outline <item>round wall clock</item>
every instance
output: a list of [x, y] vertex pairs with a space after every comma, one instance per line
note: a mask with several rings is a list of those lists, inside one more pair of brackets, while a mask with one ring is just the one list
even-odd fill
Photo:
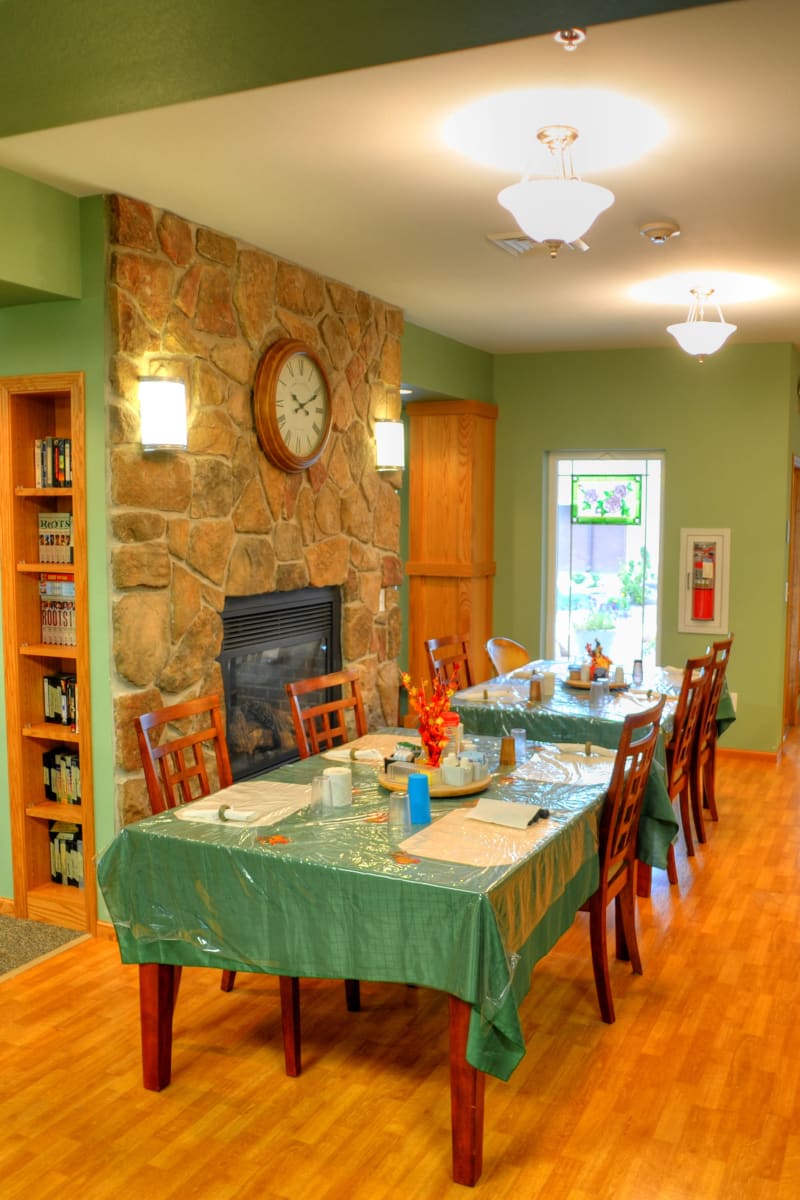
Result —
[[257, 370], [253, 392], [254, 414], [258, 438], [267, 457], [281, 469], [292, 472], [302, 471], [319, 459], [329, 438], [332, 418], [330, 389], [326, 372], [316, 352], [302, 341], [286, 338], [273, 343], [266, 351]]

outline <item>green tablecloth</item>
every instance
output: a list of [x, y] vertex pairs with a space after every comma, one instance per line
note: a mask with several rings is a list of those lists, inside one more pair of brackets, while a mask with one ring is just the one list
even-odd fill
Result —
[[[473, 1006], [467, 1056], [473, 1067], [507, 1079], [525, 1051], [518, 1008], [529, 987], [531, 969], [571, 924], [577, 909], [598, 884], [597, 827], [604, 794], [603, 786], [577, 787], [495, 779], [487, 795], [546, 806], [554, 813], [530, 855], [510, 865], [479, 868], [430, 859], [398, 861], [386, 824], [374, 821], [387, 810], [388, 796], [378, 785], [375, 767], [353, 763], [354, 805], [322, 817], [303, 810], [269, 828], [189, 822], [168, 811], [124, 828], [100, 857], [97, 876], [116, 930], [123, 962], [193, 965], [299, 976], [405, 982], [430, 986], [458, 996]], [[272, 772], [267, 781], [308, 782], [327, 762], [313, 758]], [[454, 802], [433, 802], [434, 816], [454, 809]], [[498, 742], [486, 739], [484, 746], [497, 753]], [[275, 835], [289, 840], [270, 844]]]

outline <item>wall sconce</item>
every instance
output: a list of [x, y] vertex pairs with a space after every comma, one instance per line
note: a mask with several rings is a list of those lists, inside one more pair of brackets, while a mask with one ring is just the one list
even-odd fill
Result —
[[401, 471], [405, 469], [405, 449], [404, 426], [402, 420], [384, 420], [375, 422], [374, 429], [376, 448], [376, 466], [378, 471]]
[[142, 447], [145, 451], [186, 449], [188, 441], [187, 426], [186, 387], [183, 380], [158, 376], [139, 377], [138, 384]]

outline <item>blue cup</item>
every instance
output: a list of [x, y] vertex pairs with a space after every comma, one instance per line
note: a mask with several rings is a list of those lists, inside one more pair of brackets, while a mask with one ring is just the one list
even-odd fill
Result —
[[410, 824], [415, 825], [423, 825], [431, 822], [431, 808], [430, 803], [429, 780], [427, 775], [423, 773], [413, 773], [408, 776], [407, 787], [408, 791]]

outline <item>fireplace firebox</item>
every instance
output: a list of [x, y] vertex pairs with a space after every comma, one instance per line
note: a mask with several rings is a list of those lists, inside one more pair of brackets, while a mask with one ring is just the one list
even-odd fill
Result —
[[322, 675], [341, 668], [341, 600], [338, 588], [311, 588], [226, 599], [222, 615], [224, 640], [219, 658], [224, 686], [228, 744], [234, 780], [257, 776], [281, 764], [298, 758], [292, 720], [285, 688], [287, 682]]

